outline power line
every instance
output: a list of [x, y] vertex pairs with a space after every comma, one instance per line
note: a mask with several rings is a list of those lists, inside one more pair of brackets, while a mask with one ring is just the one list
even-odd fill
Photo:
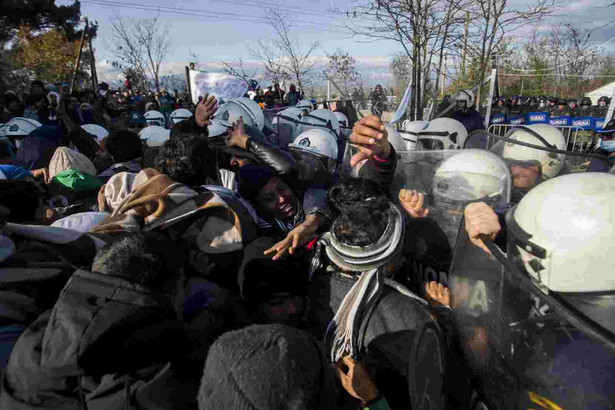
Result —
[[[240, 14], [192, 9], [158, 6], [135, 3], [120, 2], [105, 0], [83, 0], [82, 3], [95, 4], [95, 5], [125, 8], [137, 10], [154, 11], [162, 11], [174, 14], [208, 17], [213, 19], [217, 19], [246, 22], [260, 24], [269, 24], [269, 20], [265, 17], [257, 16], [248, 17]], [[313, 23], [322, 24], [326, 24], [335, 28], [346, 29], [346, 27], [338, 26], [334, 24], [321, 22], [313, 22], [309, 25], [305, 25], [305, 21], [286, 19], [290, 22], [299, 23], [298, 28], [308, 29]], [[343, 34], [349, 34], [348, 32], [344, 32], [337, 30], [319, 28], [318, 31], [322, 31]]]

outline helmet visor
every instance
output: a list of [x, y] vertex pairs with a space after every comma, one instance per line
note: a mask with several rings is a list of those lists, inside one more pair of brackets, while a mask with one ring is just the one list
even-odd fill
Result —
[[444, 150], [444, 142], [438, 139], [426, 138], [419, 138], [417, 142], [419, 149], [424, 150]]

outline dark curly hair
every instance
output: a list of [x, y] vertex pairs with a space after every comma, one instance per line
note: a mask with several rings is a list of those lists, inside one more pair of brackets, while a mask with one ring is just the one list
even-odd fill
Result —
[[386, 197], [380, 196], [378, 197], [373, 197], [366, 201], [361, 202], [357, 202], [344, 209], [334, 222], [332, 227], [334, 235], [341, 241], [346, 244], [357, 246], [364, 246], [371, 245], [379, 240], [387, 227], [390, 204], [389, 200]]
[[377, 184], [371, 180], [360, 178], [345, 178], [336, 185], [330, 188], [327, 195], [327, 205], [331, 218], [335, 219], [338, 215], [346, 210], [351, 208], [358, 203], [363, 203], [366, 199], [374, 197], [387, 197], [387, 193]]
[[132, 131], [128, 130], [122, 130], [120, 131], [112, 132], [107, 138], [105, 142], [105, 148], [112, 156], [115, 163], [119, 163], [129, 161], [141, 157], [143, 149], [143, 145], [138, 135]]
[[176, 181], [189, 186], [195, 186], [211, 184], [216, 184], [219, 180], [216, 163], [208, 160], [210, 155], [207, 140], [194, 136], [185, 135], [181, 138], [172, 138], [164, 143], [160, 150], [156, 162], [156, 169], [160, 172], [167, 175]]
[[185, 262], [185, 249], [172, 241], [166, 236], [160, 233], [149, 232], [144, 234], [130, 235], [99, 250], [94, 259], [91, 270], [98, 273], [121, 278], [150, 287], [160, 289], [167, 280], [182, 267]]

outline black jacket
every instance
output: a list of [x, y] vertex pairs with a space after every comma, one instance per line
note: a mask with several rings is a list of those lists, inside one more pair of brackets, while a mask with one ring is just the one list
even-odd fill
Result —
[[40, 316], [24, 333], [16, 344], [2, 379], [0, 398], [0, 408], [8, 410], [44, 409], [81, 410], [133, 408], [145, 409], [196, 408], [196, 386], [198, 374], [190, 374], [177, 358], [186, 353], [185, 333], [166, 297], [146, 287], [113, 277], [78, 270], [68, 282], [53, 309]]
[[[432, 367], [438, 365], [434, 358], [431, 363], [423, 363], [418, 367], [411, 366], [414, 362], [412, 355], [413, 346], [417, 341], [417, 336], [426, 326], [438, 329], [435, 320], [428, 307], [414, 299], [387, 286], [368, 320], [363, 338], [365, 350], [363, 359], [375, 382], [393, 410], [414, 408], [411, 404], [418, 396], [409, 386], [415, 378], [415, 370], [432, 383], [429, 389], [442, 384], [442, 371]], [[328, 272], [315, 275], [308, 287], [308, 312], [306, 316], [307, 329], [318, 338], [322, 339], [328, 326], [346, 295], [357, 279]], [[442, 408], [434, 402], [432, 409]], [[442, 401], [441, 396], [435, 401]], [[419, 406], [416, 408], [429, 408]], [[434, 352], [430, 351], [425, 356]]]

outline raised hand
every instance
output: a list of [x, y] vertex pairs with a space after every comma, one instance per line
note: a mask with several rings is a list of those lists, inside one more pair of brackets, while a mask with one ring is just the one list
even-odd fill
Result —
[[362, 161], [377, 156], [382, 159], [386, 159], [390, 156], [391, 148], [388, 139], [388, 134], [384, 124], [376, 115], [371, 115], [360, 120], [354, 125], [350, 139], [351, 143], [361, 151], [351, 158], [350, 165], [354, 167]]

